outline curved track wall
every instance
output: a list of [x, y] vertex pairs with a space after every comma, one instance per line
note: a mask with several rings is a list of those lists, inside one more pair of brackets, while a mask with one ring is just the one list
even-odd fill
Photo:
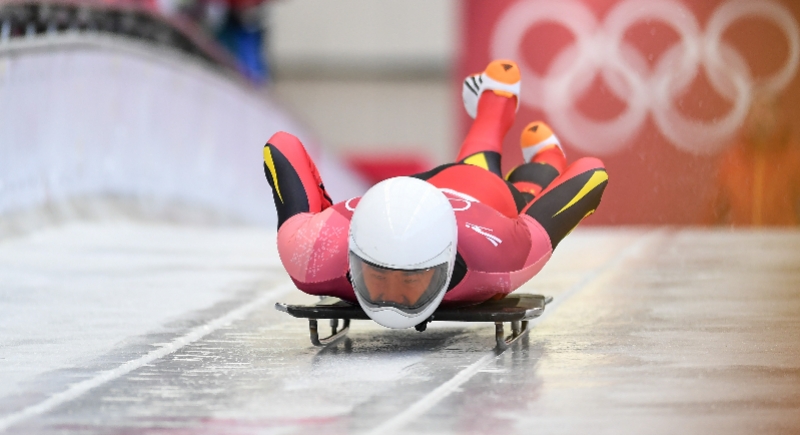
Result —
[[322, 153], [301, 127], [264, 93], [233, 77], [177, 52], [109, 35], [66, 34], [13, 40], [0, 45], [0, 216], [80, 198], [95, 197], [147, 200], [151, 203], [188, 204], [251, 223], [275, 223], [275, 214], [269, 189], [262, 172], [261, 149], [266, 140], [279, 129], [298, 134], [316, 158], [331, 194], [337, 199], [360, 193], [365, 187], [333, 158]]

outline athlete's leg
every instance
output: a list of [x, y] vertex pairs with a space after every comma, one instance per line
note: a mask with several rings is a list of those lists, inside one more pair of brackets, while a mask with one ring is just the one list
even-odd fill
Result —
[[544, 122], [537, 121], [529, 124], [524, 128], [520, 140], [522, 152], [525, 163], [513, 169], [507, 174], [506, 179], [513, 184], [517, 189], [528, 197], [528, 202], [538, 195], [566, 169], [566, 158], [558, 139]]
[[536, 219], [548, 233], [553, 248], [586, 217], [594, 213], [599, 204], [608, 181], [608, 177], [604, 165], [598, 158], [582, 158], [570, 165], [561, 176], [554, 181], [535, 198], [522, 212]]
[[325, 190], [320, 176], [316, 167], [298, 138], [288, 133], [278, 132], [273, 135], [264, 147], [264, 170], [267, 180], [273, 191], [273, 197], [278, 215], [278, 228], [287, 220], [298, 213], [317, 213], [332, 205], [332, 201]]
[[456, 161], [482, 167], [502, 177], [500, 168], [503, 138], [513, 124], [518, 105], [520, 74], [518, 67], [513, 61], [498, 60], [490, 63], [482, 74], [467, 77], [463, 86], [463, 97], [466, 110], [475, 119], [460, 149]]

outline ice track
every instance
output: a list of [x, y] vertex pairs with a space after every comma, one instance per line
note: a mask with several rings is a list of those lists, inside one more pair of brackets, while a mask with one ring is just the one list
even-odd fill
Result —
[[541, 274], [522, 290], [554, 295], [555, 299], [526, 340], [503, 353], [493, 352], [493, 325], [433, 324], [426, 332], [391, 331], [367, 322], [354, 322], [349, 339], [324, 350], [310, 346], [306, 323], [273, 310], [274, 301], [314, 301], [295, 290], [281, 268], [274, 247], [274, 232], [247, 228], [212, 228], [110, 221], [102, 224], [72, 224], [0, 241], [0, 433], [82, 434], [463, 433], [797, 433], [800, 423], [800, 231], [741, 232], [664, 229], [583, 230], [570, 235]]

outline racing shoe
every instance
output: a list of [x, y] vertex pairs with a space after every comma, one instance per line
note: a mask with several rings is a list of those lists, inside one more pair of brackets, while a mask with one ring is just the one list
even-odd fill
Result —
[[535, 197], [539, 196], [542, 190], [546, 188], [563, 173], [566, 167], [566, 158], [559, 140], [547, 124], [541, 121], [530, 122], [523, 130], [520, 139], [521, 150], [524, 158], [524, 164], [517, 166], [507, 174], [506, 179], [514, 185], [520, 192], [527, 193]]
[[517, 106], [517, 110], [519, 108], [520, 82], [520, 72], [516, 63], [509, 60], [493, 60], [482, 73], [468, 76], [464, 81], [462, 91], [462, 96], [466, 111], [473, 119], [476, 118], [478, 109], [478, 102], [482, 93], [487, 90], [492, 90], [495, 94], [511, 98], [516, 98]]
[[556, 168], [560, 174], [566, 165], [566, 156], [562, 146], [558, 138], [547, 124], [541, 121], [535, 121], [528, 124], [523, 130], [520, 139], [520, 145], [525, 163], [546, 163]]

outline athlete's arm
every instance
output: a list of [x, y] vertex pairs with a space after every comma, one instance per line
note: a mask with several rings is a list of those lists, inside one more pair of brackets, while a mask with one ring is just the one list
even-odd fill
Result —
[[272, 189], [274, 202], [278, 216], [278, 227], [282, 226], [289, 218], [301, 213], [317, 213], [331, 206], [332, 202], [325, 189], [316, 166], [297, 137], [285, 132], [278, 132], [271, 137], [263, 149], [263, 167], [267, 181]]
[[298, 213], [285, 221], [278, 231], [278, 251], [282, 264], [298, 288], [309, 294], [323, 296], [334, 296], [355, 302], [355, 297], [347, 275], [348, 271], [348, 244], [349, 214], [344, 203], [339, 203], [318, 213]]

